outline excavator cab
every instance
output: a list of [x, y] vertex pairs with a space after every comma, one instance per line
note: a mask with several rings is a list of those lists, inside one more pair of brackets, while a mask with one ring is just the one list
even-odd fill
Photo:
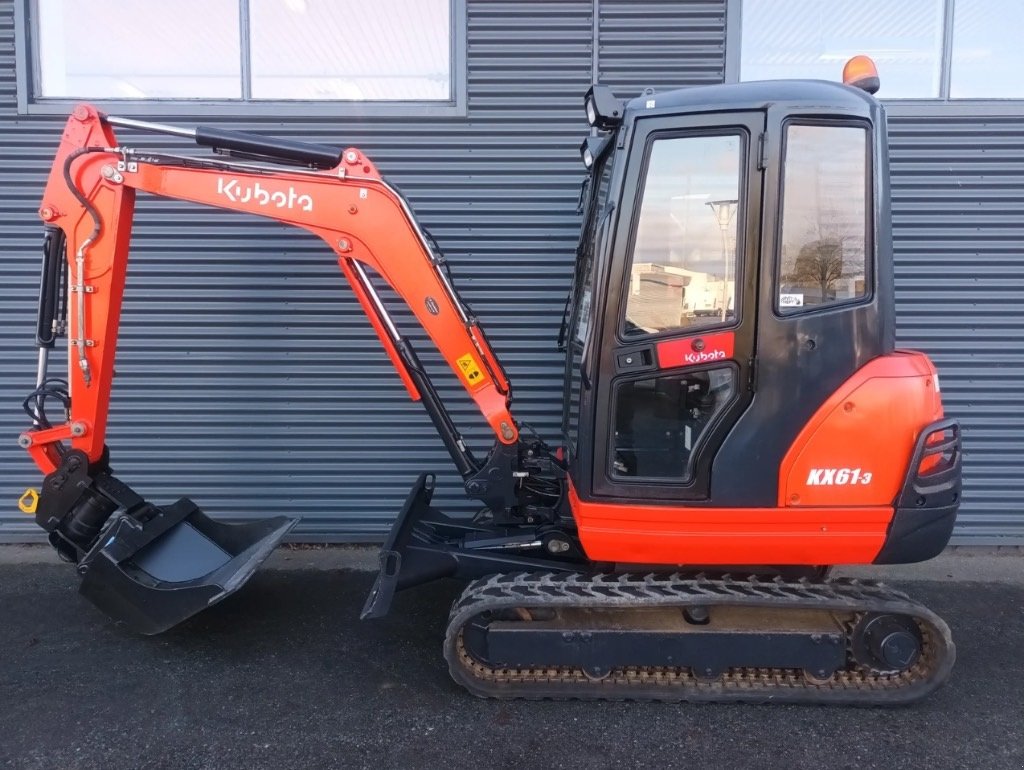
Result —
[[[83, 104], [68, 121], [39, 212], [48, 229], [37, 339], [40, 355], [37, 388], [25, 403], [33, 424], [20, 441], [46, 475], [35, 515], [56, 548], [83, 572], [82, 592], [108, 614], [142, 633], [157, 633], [236, 590], [295, 523], [288, 518], [231, 526], [212, 521], [189, 499], [154, 506], [112, 475], [104, 437], [135, 193], [143, 192], [274, 219], [317, 235], [328, 245], [410, 396], [423, 406], [477, 510], [473, 515], [447, 515], [433, 504], [434, 474], [416, 480], [381, 550], [379, 573], [363, 609], [364, 619], [386, 615], [396, 592], [446, 576], [469, 582], [450, 615], [443, 649], [453, 678], [480, 696], [899, 704], [922, 697], [943, 682], [955, 658], [948, 627], [925, 607], [881, 584], [825, 580], [832, 565], [916, 562], [937, 554], [949, 540], [960, 498], [960, 426], [943, 415], [938, 374], [926, 354], [895, 348], [886, 126], [873, 63], [854, 59], [842, 83], [778, 81], [675, 90], [622, 102], [600, 84], [590, 88], [582, 105], [592, 131], [580, 148], [587, 171], [573, 280], [560, 335], [566, 358], [561, 437], [528, 436], [512, 414], [512, 387], [474, 314], [458, 295], [440, 247], [419, 225], [410, 205], [361, 152], [204, 127], [188, 129], [105, 115]], [[371, 273], [395, 292], [477, 407], [495, 437], [486, 453], [468, 446], [418, 353], [370, 279]], [[188, 137], [217, 152], [213, 158], [136, 150], [114, 137], [114, 127]], [[68, 335], [68, 380], [48, 379], [45, 364], [58, 330]], [[46, 417], [47, 400], [64, 406], [66, 422], [54, 426]]]
[[[644, 95], [620, 107], [608, 91], [596, 85], [586, 96], [587, 113], [604, 137], [587, 139], [582, 149], [590, 174], [572, 297], [568, 306], [563, 428], [574, 514], [587, 554], [614, 561], [643, 554], [653, 562], [826, 565], [878, 561], [919, 561], [935, 555], [948, 543], [959, 499], [958, 452], [939, 494], [914, 494], [924, 485], [906, 461], [925, 450], [925, 440], [958, 442], [959, 428], [943, 421], [936, 374], [924, 355], [895, 349], [888, 155], [884, 110], [868, 92], [878, 88], [873, 66], [857, 87], [822, 81], [755, 82]], [[852, 508], [894, 503], [896, 514], [873, 526]], [[807, 516], [804, 527], [792, 521], [793, 515]], [[651, 525], [651, 505], [662, 524]]]
[[[582, 499], [645, 503], [656, 501], [730, 508], [776, 506], [779, 466], [786, 452], [818, 407], [868, 361], [893, 352], [892, 264], [885, 123], [880, 104], [865, 93], [839, 84], [811, 81], [788, 81], [688, 89], [633, 99], [595, 159], [569, 328], [563, 425], [574, 487]], [[749, 461], [755, 445], [758, 462]]]
[[[600, 145], [590, 142], [591, 178], [568, 323], [563, 428], [574, 490], [581, 501], [598, 500], [622, 505], [658, 503], [738, 509], [779, 506], [779, 470], [795, 440], [824, 402], [869, 362], [891, 354], [895, 347], [886, 127], [881, 104], [862, 90], [823, 81], [780, 81], [689, 89], [640, 97], [626, 105], [620, 119], [605, 121], [607, 133]], [[883, 454], [888, 434], [866, 422], [857, 442]], [[611, 100], [592, 89], [588, 104]]]

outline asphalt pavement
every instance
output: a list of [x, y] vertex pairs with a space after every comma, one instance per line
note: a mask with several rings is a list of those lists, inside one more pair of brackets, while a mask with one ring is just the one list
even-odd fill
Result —
[[449, 605], [461, 589], [457, 583], [439, 583], [400, 594], [386, 620], [360, 622], [357, 617], [372, 580], [370, 551], [333, 554], [299, 551], [279, 553], [241, 592], [160, 637], [140, 638], [117, 629], [78, 595], [76, 573], [40, 549], [0, 547], [0, 767], [48, 770], [59, 768], [246, 768], [721, 768], [1023, 768], [1024, 757], [1024, 557], [992, 557], [993, 568], [941, 559], [924, 571], [897, 572], [886, 578], [929, 605], [951, 624], [959, 657], [949, 684], [923, 703], [900, 709], [555, 702], [490, 702], [473, 698], [450, 681], [440, 651]]

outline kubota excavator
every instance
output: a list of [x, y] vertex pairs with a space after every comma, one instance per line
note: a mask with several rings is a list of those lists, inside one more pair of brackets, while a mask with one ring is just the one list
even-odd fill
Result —
[[[185, 129], [102, 114], [90, 106], [77, 106], [66, 125], [41, 204], [45, 241], [37, 333], [38, 385], [24, 403], [33, 424], [19, 439], [46, 477], [21, 499], [60, 554], [77, 565], [83, 594], [109, 616], [141, 634], [159, 633], [237, 590], [295, 523], [286, 517], [232, 525], [215, 522], [189, 499], [154, 505], [112, 474], [106, 426], [135, 195], [138, 191], [271, 218], [313, 232], [328, 244], [412, 399], [423, 403], [480, 513], [449, 517], [431, 505], [434, 475], [418, 477], [387, 539], [363, 617], [382, 617], [397, 591], [448, 576], [469, 582], [453, 606], [443, 649], [453, 678], [479, 696], [892, 704], [915, 701], [945, 681], [955, 650], [946, 623], [912, 599], [879, 583], [826, 578], [832, 565], [905, 563], [929, 559], [948, 544], [962, 486], [960, 429], [943, 415], [937, 371], [924, 354], [895, 348], [886, 124], [873, 63], [861, 56], [848, 63], [843, 84], [809, 80], [758, 82], [647, 93], [624, 104], [602, 85], [592, 86], [581, 105], [592, 130], [580, 149], [588, 173], [581, 196], [582, 228], [559, 342], [565, 351], [563, 436], [550, 444], [522, 432], [511, 411], [511, 385], [474, 316], [455, 291], [444, 258], [405, 200], [362, 152], [211, 128]], [[373, 273], [402, 298], [482, 413], [496, 439], [485, 455], [472, 452], [460, 435], [430, 377], [375, 290]], [[115, 127], [187, 137], [217, 153], [203, 157], [134, 149], [115, 138]], [[70, 357], [66, 380], [47, 375], [48, 354], [62, 336]]]

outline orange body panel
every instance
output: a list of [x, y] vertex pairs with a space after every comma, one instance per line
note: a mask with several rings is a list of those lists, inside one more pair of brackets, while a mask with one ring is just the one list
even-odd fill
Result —
[[846, 508], [759, 508], [742, 509], [635, 505], [580, 501], [575, 489], [570, 486], [570, 503], [586, 555], [596, 561], [645, 564], [712, 565], [775, 564], [780, 565], [810, 565], [871, 562], [882, 546], [893, 511], [889, 506]]
[[892, 505], [905, 479], [916, 440], [924, 426], [943, 417], [943, 412], [935, 369], [925, 354], [909, 351], [897, 351], [869, 362], [835, 392], [817, 411], [792, 444], [780, 467], [779, 488], [779, 506]]
[[943, 415], [934, 367], [923, 353], [899, 351], [872, 361], [857, 372], [822, 405], [793, 442], [780, 467], [778, 508], [726, 508], [641, 505], [581, 500], [570, 484], [570, 503], [586, 555], [596, 561], [643, 564], [714, 565], [820, 565], [871, 563], [882, 547], [893, 515], [895, 498], [904, 479], [917, 437], [925, 426]]
[[[98, 238], [86, 245], [94, 222], [63, 180], [65, 160], [81, 148], [117, 148], [118, 141], [93, 107], [78, 106], [66, 125], [41, 204], [40, 216], [47, 224], [61, 228], [67, 235], [70, 276], [76, 276], [75, 255], [82, 248], [88, 293], [70, 296], [69, 337], [87, 339], [88, 378], [77, 364], [78, 354], [72, 346], [69, 379], [72, 402], [71, 425], [79, 426], [70, 442], [94, 461], [102, 456], [135, 195], [135, 190], [266, 217], [313, 232], [329, 244], [365, 310], [372, 311], [368, 298], [354, 281], [353, 262], [358, 262], [373, 270], [402, 297], [480, 410], [500, 443], [515, 444], [519, 431], [508, 407], [508, 382], [477, 324], [463, 317], [455, 297], [429, 251], [400, 195], [383, 181], [371, 162], [356, 148], [346, 150], [338, 167], [327, 171], [195, 168], [147, 162], [145, 158], [104, 151], [81, 155], [72, 161], [71, 177], [99, 214], [102, 226]], [[370, 311], [368, 315], [412, 398], [420, 396], [379, 319]], [[31, 438], [38, 430], [25, 432], [34, 443], [33, 458], [46, 474], [55, 468], [54, 450]], [[85, 328], [76, 327], [76, 303], [84, 297]]]

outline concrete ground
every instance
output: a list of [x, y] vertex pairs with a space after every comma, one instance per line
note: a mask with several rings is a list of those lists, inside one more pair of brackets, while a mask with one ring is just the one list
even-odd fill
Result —
[[0, 547], [0, 768], [86, 768], [571, 768], [686, 767], [709, 768], [1024, 768], [1024, 556], [1020, 553], [953, 552], [925, 566], [886, 570], [885, 578], [922, 600], [950, 622], [958, 648], [958, 661], [949, 684], [922, 704], [897, 710], [821, 707], [495, 702], [477, 700], [450, 682], [440, 651], [449, 605], [461, 588], [447, 581], [401, 594], [387, 619], [361, 623], [357, 616], [372, 579], [373, 552], [364, 549], [280, 550], [240, 593], [160, 637], [142, 638], [120, 631], [76, 594], [76, 574], [41, 547]]

